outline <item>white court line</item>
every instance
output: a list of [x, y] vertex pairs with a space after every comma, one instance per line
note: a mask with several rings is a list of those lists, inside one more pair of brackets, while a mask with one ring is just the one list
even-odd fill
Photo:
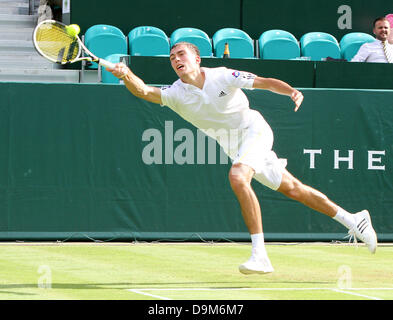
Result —
[[350, 292], [346, 290], [338, 289], [330, 289], [333, 291], [341, 293], [345, 293], [346, 294], [358, 296], [366, 298], [373, 300], [383, 300], [383, 299], [375, 297], [374, 297], [367, 295], [360, 294], [355, 292]]
[[[149, 288], [127, 289], [128, 290], [136, 290], [159, 291], [211, 291], [218, 290], [216, 291], [222, 290], [226, 291], [237, 290], [245, 290], [256, 291], [260, 290], [265, 291], [281, 291], [279, 290], [288, 291], [295, 291], [300, 290], [298, 291], [317, 290], [342, 290], [338, 288], [331, 288], [327, 287], [323, 288], [314, 288], [316, 287], [310, 288], [254, 288], [244, 287], [230, 288], [226, 287], [218, 288], [219, 287], [213, 288], [185, 288], [177, 287], [175, 288]], [[353, 291], [376, 290], [376, 291], [383, 290], [390, 291], [388, 290], [393, 290], [393, 288], [346, 288], [346, 290]]]
[[127, 289], [127, 291], [128, 291], [139, 294], [151, 297], [156, 298], [163, 300], [173, 300], [171, 299], [166, 297], [150, 294], [140, 291], [142, 290], [132, 289]]
[[346, 294], [358, 296], [374, 300], [383, 300], [383, 299], [375, 297], [354, 292], [353, 291], [373, 290], [377, 291], [382, 290], [393, 290], [393, 288], [349, 288], [345, 290], [334, 288], [244, 288], [222, 288], [149, 288], [129, 289], [126, 290], [128, 291], [160, 299], [165, 300], [173, 300], [166, 297], [150, 294], [143, 291], [317, 291], [326, 290]]

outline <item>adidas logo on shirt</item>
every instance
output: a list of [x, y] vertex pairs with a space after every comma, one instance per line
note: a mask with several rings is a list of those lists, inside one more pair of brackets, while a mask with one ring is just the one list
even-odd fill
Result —
[[222, 97], [227, 95], [228, 94], [223, 91], [222, 90], [219, 94], [219, 97]]

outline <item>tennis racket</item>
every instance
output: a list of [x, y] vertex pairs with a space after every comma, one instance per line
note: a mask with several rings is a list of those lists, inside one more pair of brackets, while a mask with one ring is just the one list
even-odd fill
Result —
[[[64, 24], [54, 20], [44, 20], [35, 27], [33, 34], [33, 42], [36, 49], [40, 55], [53, 62], [64, 65], [67, 64], [85, 60], [86, 61], [96, 62], [106, 68], [113, 69], [115, 64], [100, 58], [99, 58], [89, 51], [77, 35], [70, 34], [69, 30], [67, 30], [67, 26]], [[81, 56], [83, 51], [84, 56]]]

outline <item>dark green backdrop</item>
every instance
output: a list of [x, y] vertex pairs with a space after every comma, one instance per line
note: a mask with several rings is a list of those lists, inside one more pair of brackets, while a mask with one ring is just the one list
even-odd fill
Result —
[[[141, 1], [119, 0], [114, 2], [108, 1], [100, 1], [99, 6], [95, 0], [87, 0], [81, 1], [71, 0], [71, 22], [79, 24], [83, 34], [91, 25], [104, 23], [117, 26], [127, 35], [132, 28], [142, 25], [149, 25], [158, 27], [164, 30], [168, 36], [176, 29], [182, 27], [195, 27], [204, 30], [211, 37], [219, 28], [230, 27], [243, 29], [254, 39], [258, 39], [262, 32], [271, 29], [283, 29], [293, 33], [299, 39], [304, 34], [311, 31], [326, 32], [333, 34], [339, 40], [348, 32], [357, 31], [372, 33], [372, 23], [375, 18], [393, 12], [393, 3], [382, 0], [375, 0], [371, 2], [367, 0], [334, 0], [326, 1], [304, 0], [295, 1], [291, 0], [283, 0], [279, 2], [258, 0], [201, 0], [197, 1], [177, 0], [149, 0]], [[346, 14], [350, 8], [350, 19], [344, 19], [343, 25], [339, 25], [339, 18]], [[338, 9], [344, 5], [345, 12]]]
[[[165, 147], [165, 127], [173, 127], [174, 135], [190, 131], [195, 138], [196, 130], [170, 110], [135, 98], [121, 85], [0, 83], [0, 239], [82, 239], [89, 237], [100, 239], [190, 239], [194, 238], [248, 240], [248, 235], [242, 220], [238, 204], [229, 186], [227, 175], [230, 164], [146, 164], [141, 155], [152, 142], [152, 138], [142, 140], [143, 134], [154, 133], [162, 136], [163, 162], [167, 153], [175, 150], [186, 140], [174, 141], [172, 149]], [[289, 98], [262, 91], [247, 91], [251, 105], [262, 112], [275, 131], [275, 149], [280, 157], [288, 158], [288, 169], [306, 183], [315, 186], [345, 208], [354, 212], [366, 208], [370, 210], [379, 239], [389, 241], [393, 240], [393, 220], [391, 212], [393, 204], [392, 148], [393, 134], [393, 91], [339, 90], [304, 89], [305, 100], [301, 110], [295, 114]], [[314, 212], [254, 182], [253, 184], [262, 205], [264, 228], [267, 240], [321, 240], [342, 239], [346, 229], [329, 218]], [[340, 162], [340, 169], [334, 169], [334, 150], [339, 150], [341, 157], [348, 156], [348, 150], [353, 150], [353, 169], [349, 171], [347, 162]], [[369, 151], [382, 151], [386, 154], [373, 157], [380, 158], [381, 164], [374, 160], [373, 166], [385, 166], [385, 170], [369, 170]], [[310, 169], [310, 159], [305, 149], [321, 150], [322, 154], [315, 155], [315, 169]]]
[[[290, 84], [295, 87], [310, 88], [337, 88], [360, 89], [393, 89], [393, 83], [392, 79], [393, 69], [393, 64], [383, 63], [351, 63], [338, 61], [296, 61], [274, 60], [248, 59], [233, 59], [207, 58], [202, 60], [201, 65], [205, 67], [215, 67], [224, 66], [234, 69], [248, 71], [264, 77], [271, 77], [280, 79]], [[157, 57], [127, 56], [128, 63], [131, 69], [147, 83], [152, 84], [164, 84], [171, 83], [177, 80], [177, 77], [171, 66], [167, 57]]]

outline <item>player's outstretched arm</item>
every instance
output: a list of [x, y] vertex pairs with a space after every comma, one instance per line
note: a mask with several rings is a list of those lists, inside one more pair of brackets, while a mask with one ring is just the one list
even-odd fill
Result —
[[106, 69], [118, 78], [123, 80], [125, 85], [130, 92], [135, 96], [143, 99], [153, 103], [162, 104], [161, 96], [161, 92], [160, 88], [149, 86], [147, 85], [128, 68], [125, 64], [121, 63], [117, 63], [114, 69]]
[[304, 97], [302, 93], [289, 85], [287, 83], [277, 79], [271, 78], [255, 77], [253, 87], [259, 89], [268, 90], [278, 94], [286, 95], [290, 97], [293, 101], [295, 103], [295, 107], [294, 111], [296, 112], [299, 108], [302, 103]]

